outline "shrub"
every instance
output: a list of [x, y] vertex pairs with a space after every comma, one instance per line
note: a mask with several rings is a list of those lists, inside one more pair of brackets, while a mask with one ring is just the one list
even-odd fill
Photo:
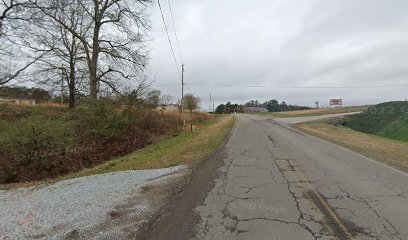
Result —
[[[1, 130], [0, 135], [0, 183], [9, 182], [17, 182], [44, 179], [73, 172], [102, 163], [112, 158], [130, 153], [155, 142], [160, 139], [177, 135], [182, 131], [179, 121], [179, 114], [148, 110], [143, 109], [136, 105], [124, 106], [111, 100], [106, 99], [93, 103], [84, 103], [69, 111], [60, 108], [44, 107], [21, 108], [16, 106], [7, 108], [7, 113], [11, 118], [1, 118], [0, 123]], [[194, 112], [190, 114], [186, 113], [182, 115], [188, 123], [202, 122], [212, 115]], [[16, 116], [18, 116], [18, 121], [9, 121]], [[20, 114], [23, 111], [25, 115]]]
[[118, 109], [115, 104], [107, 100], [103, 100], [91, 105], [84, 105], [80, 106], [68, 113], [65, 117], [66, 120], [75, 122], [78, 136], [79, 135], [84, 141], [84, 137], [87, 141], [97, 141], [101, 139], [111, 138], [117, 134], [128, 124], [126, 119], [121, 113]]
[[[69, 171], [69, 169], [62, 170], [61, 162], [65, 155], [67, 155], [67, 151], [75, 145], [76, 141], [75, 133], [69, 123], [60, 120], [50, 121], [40, 116], [31, 116], [7, 128], [1, 135], [2, 155], [6, 155], [4, 157], [11, 166], [18, 166], [17, 172], [19, 181], [44, 178], [50, 175], [60, 174]], [[8, 149], [6, 152], [4, 149]]]

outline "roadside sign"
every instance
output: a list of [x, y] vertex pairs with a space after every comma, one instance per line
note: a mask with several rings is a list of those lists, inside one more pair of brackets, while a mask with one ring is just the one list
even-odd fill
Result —
[[342, 107], [342, 99], [330, 99], [330, 108], [333, 106], [338, 106]]

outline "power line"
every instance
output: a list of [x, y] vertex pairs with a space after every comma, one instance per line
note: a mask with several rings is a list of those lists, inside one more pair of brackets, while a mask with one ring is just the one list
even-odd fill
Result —
[[396, 85], [377, 85], [355, 86], [285, 86], [263, 85], [243, 85], [229, 84], [207, 83], [185, 83], [192, 86], [208, 86], [229, 87], [236, 87], [257, 88], [271, 88], [292, 89], [339, 89], [360, 88], [389, 88], [404, 87], [408, 87], [408, 84]]
[[170, 11], [172, 23], [175, 35], [176, 43], [178, 50], [179, 55], [181, 63], [183, 63], [183, 62], [180, 49], [177, 33], [175, 25], [173, 16], [172, 9], [171, 5], [170, 0], [168, 0], [168, 3]]
[[[228, 84], [206, 83], [184, 83], [185, 85], [196, 86], [208, 86], [229, 87], [236, 87], [257, 88], [270, 88], [291, 89], [348, 89], [352, 88], [350, 89], [356, 88], [354, 89], [365, 88], [391, 88], [404, 87], [408, 87], [408, 84], [394, 85], [376, 85], [354, 86], [285, 86], [263, 85], [244, 85]], [[157, 84], [159, 85], [154, 84], [154, 86], [179, 86], [182, 84], [178, 83], [171, 83], [167, 84]]]
[[182, 84], [180, 83], [176, 83], [178, 84], [175, 83], [173, 84], [154, 84], [151, 86], [159, 87], [174, 86], [179, 86]]
[[180, 76], [181, 79], [180, 71], [174, 51], [169, 34], [168, 30], [163, 13], [160, 2], [160, 0], [158, 0], [158, 3], [162, 18], [166, 32], [168, 39], [170, 47], [172, 52], [173, 58], [177, 68], [177, 71]]

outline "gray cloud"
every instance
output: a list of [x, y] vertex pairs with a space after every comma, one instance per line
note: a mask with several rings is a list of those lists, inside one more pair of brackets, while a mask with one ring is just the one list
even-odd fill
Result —
[[[264, 0], [250, 1], [224, 0], [190, 1], [173, 0], [172, 7], [183, 59], [186, 66], [186, 83], [211, 83], [243, 85], [263, 85], [292, 87], [307, 86], [360, 86], [408, 84], [408, 16], [406, 12], [408, 1], [400, 0], [389, 1], [385, 0], [316, 0], [312, 1], [294, 0]], [[202, 98], [204, 109], [208, 107], [208, 99], [211, 92], [218, 103], [228, 101], [243, 103], [254, 98], [264, 101], [273, 98], [290, 103], [312, 106], [317, 99], [324, 105], [331, 98], [336, 97], [343, 98], [347, 105], [374, 103], [389, 100], [400, 100], [408, 97], [407, 87], [389, 88], [315, 89], [226, 87], [186, 85], [187, 90]], [[153, 32], [151, 69], [160, 73], [156, 84], [165, 84], [178, 83], [180, 80], [176, 71], [158, 7], [154, 6], [152, 10]], [[162, 4], [172, 37], [173, 45], [176, 46], [171, 23], [167, 0], [162, 0]], [[179, 86], [156, 87], [176, 97], [180, 97]]]

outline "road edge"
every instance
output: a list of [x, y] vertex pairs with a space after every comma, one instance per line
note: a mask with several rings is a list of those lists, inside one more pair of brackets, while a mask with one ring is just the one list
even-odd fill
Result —
[[219, 168], [223, 166], [225, 155], [225, 147], [234, 132], [238, 123], [238, 118], [234, 115], [235, 123], [223, 141], [213, 153], [197, 162], [180, 180], [178, 184], [170, 188], [170, 190], [163, 202], [165, 203], [150, 220], [143, 225], [133, 239], [164, 239], [168, 240], [177, 239], [188, 239], [194, 237], [194, 227], [199, 221], [199, 215], [193, 210], [198, 206], [202, 204], [205, 199], [207, 193], [213, 188], [215, 184], [214, 180], [220, 175]]
[[[342, 149], [346, 151], [356, 155], [362, 158], [378, 164], [383, 166], [387, 168], [395, 171], [403, 175], [408, 176], [408, 172], [398, 169], [392, 166], [386, 164], [374, 159], [368, 157], [363, 155], [363, 154], [356, 152], [343, 146], [330, 141], [311, 134], [305, 131], [300, 130], [296, 128], [292, 127], [292, 125], [288, 125], [290, 128], [298, 132], [306, 135], [317, 140], [333, 145]], [[292, 124], [295, 125], [297, 124]]]

